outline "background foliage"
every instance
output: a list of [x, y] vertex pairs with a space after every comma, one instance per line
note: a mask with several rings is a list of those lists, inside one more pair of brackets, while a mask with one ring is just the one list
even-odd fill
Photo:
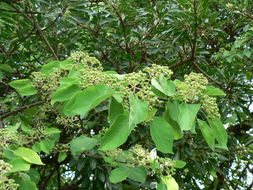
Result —
[[[201, 123], [196, 126], [196, 133], [185, 131], [183, 138], [173, 141], [173, 154], [158, 152], [159, 157], [185, 161], [186, 165], [182, 168], [176, 168], [173, 176], [181, 189], [251, 189], [253, 185], [252, 172], [252, 100], [253, 96], [252, 79], [253, 14], [253, 2], [249, 0], [168, 0], [164, 1], [118, 0], [99, 1], [93, 0], [5, 0], [0, 2], [0, 117], [0, 130], [18, 131], [20, 133], [30, 133], [30, 138], [23, 147], [13, 148], [15, 154], [22, 158], [15, 161], [20, 167], [28, 169], [24, 172], [12, 172], [13, 178], [24, 189], [53, 189], [127, 189], [153, 188], [151, 182], [160, 182], [156, 178], [149, 175], [145, 183], [135, 182], [134, 177], [130, 177], [121, 183], [112, 183], [116, 179], [109, 179], [109, 175], [114, 167], [112, 163], [105, 162], [93, 146], [93, 142], [89, 142], [90, 147], [77, 156], [69, 151], [64, 149], [54, 154], [49, 147], [60, 147], [83, 134], [90, 136], [97, 135], [102, 127], [108, 126], [107, 116], [108, 105], [102, 104], [98, 106], [89, 118], [80, 117], [76, 120], [67, 122], [81, 126], [85, 132], [81, 132], [75, 128], [65, 129], [60, 125], [42, 132], [37, 127], [54, 121], [55, 117], [54, 113], [49, 110], [46, 121], [39, 123], [35, 116], [41, 116], [36, 112], [46, 102], [41, 93], [33, 95], [34, 88], [23, 93], [10, 81], [31, 78], [31, 73], [40, 71], [42, 66], [51, 61], [65, 60], [72, 53], [78, 51], [88, 52], [90, 56], [96, 57], [102, 64], [104, 70], [115, 71], [120, 74], [126, 74], [140, 71], [154, 64], [168, 67], [173, 71], [172, 80], [178, 79], [183, 80], [185, 75], [192, 72], [201, 73], [207, 78], [210, 84], [224, 91], [225, 96], [218, 96], [218, 105], [222, 123], [225, 124], [228, 135], [227, 151], [217, 148], [212, 150], [203, 137], [200, 130]], [[141, 123], [136, 131], [132, 132], [128, 140], [121, 148], [125, 150], [136, 144], [140, 144], [150, 151], [155, 147], [150, 135], [149, 128], [144, 128]], [[26, 156], [34, 153], [29, 152], [34, 143], [49, 138], [52, 145], [44, 143], [48, 146], [31, 160]], [[15, 144], [22, 140], [11, 135], [6, 139], [1, 138], [1, 155], [4, 149], [4, 142]], [[26, 126], [27, 121], [35, 117], [34, 123]], [[4, 151], [5, 161], [7, 155], [12, 153]], [[158, 112], [162, 112], [164, 108], [159, 108]], [[19, 181], [28, 181], [25, 185]], [[45, 166], [40, 166], [41, 159]], [[0, 175], [0, 180], [6, 178]], [[82, 143], [86, 139], [79, 139]], [[160, 190], [165, 188], [159, 185]], [[1, 166], [1, 172], [5, 168]]]

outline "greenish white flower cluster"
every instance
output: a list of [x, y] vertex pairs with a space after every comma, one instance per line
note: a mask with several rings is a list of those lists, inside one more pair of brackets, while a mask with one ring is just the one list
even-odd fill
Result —
[[11, 168], [12, 166], [8, 163], [7, 163], [2, 160], [0, 160], [0, 189], [3, 190], [14, 190], [18, 189], [18, 184], [15, 183], [15, 180], [11, 179], [8, 178], [8, 174], [11, 172]]
[[201, 107], [206, 113], [209, 118], [213, 118], [220, 117], [219, 110], [217, 106], [216, 100], [217, 99], [204, 94], [204, 93], [207, 88], [208, 80], [202, 75], [204, 74], [194, 73], [193, 72], [188, 75], [184, 75], [185, 79], [183, 82], [179, 81], [177, 81], [177, 86], [176, 84], [177, 89], [175, 97], [177, 99], [179, 99], [186, 103], [201, 103]]
[[137, 166], [141, 166], [145, 167], [148, 171], [149, 175], [153, 176], [154, 175], [160, 176], [167, 175], [165, 176], [173, 175], [175, 170], [173, 166], [174, 166], [174, 162], [170, 159], [168, 158], [164, 158], [157, 156], [156, 151], [155, 149], [154, 149], [150, 151], [137, 144], [137, 145], [133, 146], [129, 151], [124, 151], [120, 149], [118, 149], [106, 152], [106, 155], [112, 158], [114, 158], [114, 161], [117, 162], [126, 164], [131, 167]]

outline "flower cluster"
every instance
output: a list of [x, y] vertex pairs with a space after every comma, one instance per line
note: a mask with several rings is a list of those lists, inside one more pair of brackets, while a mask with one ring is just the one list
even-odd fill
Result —
[[181, 100], [186, 103], [201, 103], [201, 107], [206, 113], [209, 118], [215, 118], [220, 116], [216, 101], [216, 98], [205, 95], [204, 92], [207, 88], [208, 80], [201, 74], [193, 73], [188, 74], [190, 75], [185, 75], [185, 80], [183, 81], [184, 82], [178, 81], [176, 86], [177, 88], [176, 94], [175, 98]]
[[216, 98], [208, 96], [209, 95], [203, 95], [201, 101], [201, 108], [205, 111], [209, 118], [216, 118], [220, 117], [218, 106], [216, 102]]
[[14, 190], [18, 189], [18, 183], [17, 185], [13, 179], [9, 179], [7, 176], [8, 174], [11, 170], [11, 165], [7, 163], [2, 160], [0, 160], [0, 189], [5, 190], [10, 189]]
[[116, 162], [128, 164], [131, 167], [138, 166], [142, 166], [146, 168], [151, 176], [155, 175], [159, 176], [166, 175], [173, 175], [174, 173], [174, 163], [171, 159], [167, 158], [163, 158], [158, 156], [157, 157], [156, 150], [154, 149], [150, 151], [137, 144], [137, 145], [133, 146], [129, 151], [124, 151], [120, 149], [113, 150], [111, 151], [107, 151], [106, 154], [109, 157], [114, 158], [115, 163]]
[[208, 83], [207, 79], [201, 74], [193, 73], [188, 74], [190, 75], [186, 75], [184, 76], [185, 80], [184, 82], [179, 82], [177, 85], [177, 90], [176, 97], [182, 98], [181, 99], [185, 102], [194, 103], [199, 101], [199, 99], [203, 93], [206, 89], [206, 86]]

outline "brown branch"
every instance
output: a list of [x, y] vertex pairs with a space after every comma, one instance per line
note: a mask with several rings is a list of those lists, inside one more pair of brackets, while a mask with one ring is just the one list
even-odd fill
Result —
[[173, 69], [182, 65], [184, 65], [184, 64], [193, 62], [195, 58], [193, 57], [189, 57], [189, 58], [182, 61], [180, 61], [168, 67], [171, 69]]
[[115, 4], [113, 4], [109, 2], [109, 3], [115, 12], [120, 22], [122, 29], [125, 42], [126, 49], [128, 50], [129, 49], [127, 41], [127, 37], [126, 32], [125, 24], [122, 17], [120, 13], [114, 5]]
[[44, 101], [41, 101], [27, 105], [21, 107], [15, 110], [5, 113], [1, 115], [0, 116], [0, 120], [4, 119], [5, 118], [15, 114], [24, 110], [31, 108], [35, 106], [41, 105], [45, 103]]

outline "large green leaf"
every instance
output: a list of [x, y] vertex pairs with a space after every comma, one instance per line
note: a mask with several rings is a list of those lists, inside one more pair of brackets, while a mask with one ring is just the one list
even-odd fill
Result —
[[140, 167], [129, 168], [129, 173], [128, 178], [133, 179], [131, 180], [137, 181], [143, 183], [146, 181], [147, 173], [146, 169], [142, 166], [138, 166]]
[[123, 113], [124, 109], [123, 111], [123, 105], [117, 101], [114, 97], [112, 97], [110, 98], [109, 107], [109, 120], [111, 124], [115, 121], [118, 116]]
[[109, 97], [113, 95], [114, 91], [110, 88], [105, 85], [97, 85], [90, 87], [81, 92], [78, 93], [68, 101], [64, 107], [64, 113], [67, 115], [80, 115], [85, 114], [89, 111], [95, 107], [103, 101]]
[[212, 96], [225, 96], [226, 94], [220, 89], [213, 86], [207, 86], [207, 88], [204, 93], [204, 94]]
[[60, 85], [59, 89], [62, 88], [67, 87], [71, 85], [75, 84], [79, 86], [80, 80], [80, 78], [76, 77], [63, 77], [65, 78], [61, 78], [60, 81]]
[[97, 140], [93, 138], [89, 138], [89, 137], [83, 135], [83, 136], [78, 137], [71, 141], [70, 146], [71, 153], [74, 155], [86, 151], [93, 149], [97, 144], [98, 142]]
[[214, 149], [215, 141], [215, 136], [214, 136], [212, 128], [210, 128], [206, 122], [199, 119], [198, 120], [199, 127], [201, 131], [201, 132], [207, 143], [211, 149]]
[[10, 86], [16, 89], [18, 89], [23, 88], [32, 84], [31, 81], [32, 80], [26, 79], [21, 79], [19, 80], [15, 80], [9, 83]]
[[170, 125], [164, 118], [160, 117], [154, 117], [154, 119], [150, 129], [151, 136], [158, 150], [164, 153], [173, 153], [173, 141], [174, 137], [173, 133], [173, 129]]
[[169, 176], [165, 176], [161, 178], [163, 179], [162, 180], [165, 185], [166, 185], [168, 190], [179, 190], [179, 187], [177, 183], [173, 177]]
[[38, 190], [37, 186], [36, 185], [33, 181], [29, 180], [25, 181], [22, 181], [22, 182], [19, 187], [19, 190]]
[[14, 71], [12, 67], [10, 65], [6, 64], [0, 64], [0, 70], [2, 70], [8, 72], [13, 72]]
[[112, 170], [109, 176], [109, 178], [112, 183], [116, 183], [120, 182], [124, 180], [128, 177], [129, 171], [129, 169], [127, 168], [119, 167], [121, 168], [117, 168], [113, 170]]
[[183, 103], [179, 105], [179, 112], [178, 119], [177, 121], [182, 131], [183, 130], [189, 130], [194, 131], [195, 129], [195, 125], [194, 125], [197, 113], [198, 113], [200, 106], [200, 104], [187, 104]]
[[217, 147], [220, 148], [228, 150], [227, 149], [228, 135], [225, 128], [224, 127], [224, 126], [219, 118], [214, 118], [216, 119], [209, 119], [208, 122], [213, 131], [213, 133], [215, 137], [218, 142], [219, 143]]
[[50, 128], [46, 128], [44, 132], [45, 132], [46, 135], [58, 134], [61, 133], [61, 130], [55, 127], [48, 127]]
[[78, 85], [74, 84], [72, 84], [72, 85], [58, 89], [54, 92], [51, 96], [52, 103], [56, 102], [60, 102], [68, 100], [73, 97], [76, 93], [80, 91], [80, 89]]
[[183, 168], [186, 164], [187, 163], [181, 160], [174, 160], [175, 164], [174, 167], [177, 168]]
[[43, 65], [40, 71], [41, 71], [41, 73], [48, 75], [56, 68], [59, 68], [60, 67], [60, 63], [62, 62], [59, 61], [52, 61], [48, 63], [44, 65]]
[[131, 131], [131, 130], [129, 127], [129, 115], [128, 113], [124, 113], [124, 114], [119, 115], [115, 121], [110, 127], [102, 139], [101, 145], [100, 146], [100, 150], [113, 150], [117, 148], [124, 143], [125, 143]]
[[172, 119], [170, 115], [168, 110], [166, 108], [166, 110], [163, 115], [163, 116], [168, 123], [172, 126], [173, 130], [174, 139], [177, 140], [182, 138], [183, 136], [183, 132], [182, 132], [178, 123]]
[[152, 79], [151, 82], [152, 86], [164, 94], [168, 96], [172, 96], [174, 95], [176, 90], [174, 82], [171, 80], [166, 79], [162, 74], [158, 79]]
[[29, 163], [37, 165], [44, 165], [41, 160], [37, 153], [34, 151], [28, 148], [21, 147], [17, 149], [14, 152], [15, 155], [18, 156], [22, 157], [23, 159]]
[[31, 164], [25, 161], [25, 160], [21, 158], [17, 158], [13, 160], [9, 163], [12, 165], [11, 172], [27, 171], [31, 168], [30, 167]]
[[142, 122], [146, 119], [148, 112], [148, 102], [141, 100], [136, 97], [132, 95], [130, 95], [129, 100], [130, 105], [129, 122], [129, 128], [134, 128], [135, 125]]
[[18, 90], [19, 94], [23, 96], [27, 96], [36, 94], [37, 92], [38, 91], [34, 88], [32, 83], [31, 80], [27, 79], [19, 79], [21, 80], [16, 80], [9, 83], [10, 86]]
[[162, 182], [157, 185], [157, 190], [167, 190], [167, 188], [166, 184], [165, 184]]

